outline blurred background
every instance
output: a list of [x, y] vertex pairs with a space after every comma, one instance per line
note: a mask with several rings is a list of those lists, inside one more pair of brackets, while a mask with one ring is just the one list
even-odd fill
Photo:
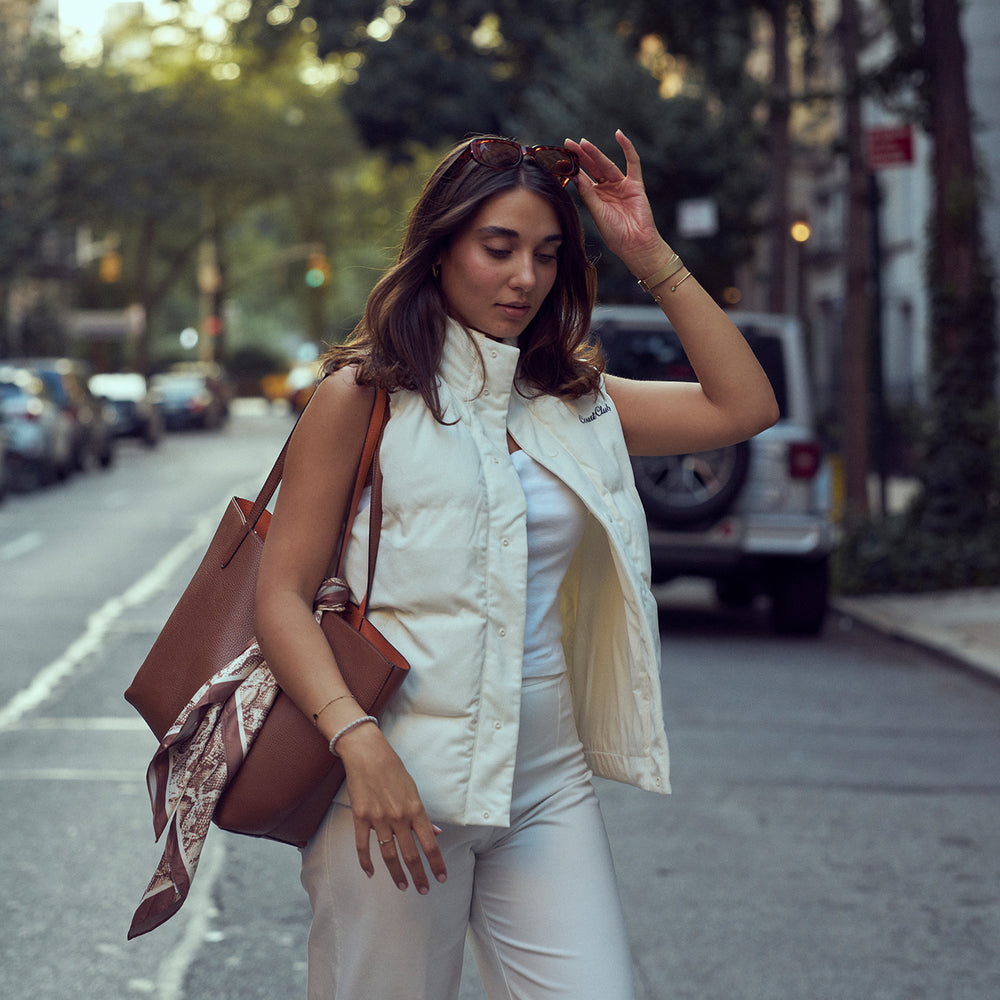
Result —
[[[660, 230], [745, 334], [774, 383], [782, 419], [749, 442], [710, 453], [636, 459], [662, 634], [664, 708], [676, 769], [669, 799], [598, 781], [625, 905], [640, 1000], [977, 999], [1000, 996], [1000, 686], [1000, 451], [994, 262], [1000, 250], [1000, 25], [996, 0], [171, 0], [0, 0], [0, 501], [0, 898], [0, 997], [251, 1000], [303, 996], [309, 915], [294, 850], [212, 831], [189, 902], [162, 930], [125, 945], [126, 926], [157, 861], [143, 776], [157, 741], [121, 697], [205, 551], [227, 499], [254, 496], [314, 385], [322, 352], [354, 328], [373, 283], [394, 258], [407, 211], [443, 151], [474, 132], [499, 132], [533, 145], [586, 136], [612, 151], [619, 126], [636, 142]], [[593, 324], [611, 371], [647, 378], [691, 379], [693, 371], [661, 312], [589, 233], [601, 287]], [[469, 967], [461, 1000], [486, 996]]]
[[[308, 395], [321, 351], [353, 329], [369, 289], [394, 254], [405, 214], [435, 158], [464, 135], [493, 131], [544, 144], [583, 134], [608, 147], [618, 126], [635, 139], [660, 227], [712, 294], [729, 309], [795, 317], [802, 331], [815, 433], [830, 464], [831, 511], [841, 533], [835, 573], [842, 590], [928, 588], [1000, 582], [995, 306], [991, 257], [1000, 247], [1000, 209], [989, 193], [1000, 171], [998, 25], [993, 0], [787, 0], [672, 2], [433, 0], [0, 0], [0, 362], [51, 358], [84, 363], [89, 373], [160, 376], [148, 401], [137, 382], [105, 381], [100, 398], [121, 413], [140, 405], [158, 411], [128, 432], [154, 440], [160, 425], [223, 424], [229, 398], [258, 396], [299, 406]], [[641, 302], [634, 279], [595, 245], [602, 303]], [[72, 464], [56, 446], [40, 478], [60, 478]]]

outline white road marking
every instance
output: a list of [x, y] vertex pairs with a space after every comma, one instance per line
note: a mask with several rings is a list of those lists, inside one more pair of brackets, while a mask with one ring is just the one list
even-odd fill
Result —
[[[143, 719], [119, 717], [69, 718], [47, 717], [24, 719], [29, 712], [46, 701], [58, 685], [90, 655], [97, 652], [124, 612], [152, 598], [191, 556], [205, 550], [219, 520], [218, 506], [199, 520], [194, 529], [160, 560], [158, 564], [120, 595], [112, 598], [89, 617], [83, 634], [69, 646], [63, 654], [39, 672], [31, 682], [0, 709], [0, 731], [15, 729], [25, 730], [148, 731]], [[214, 886], [226, 864], [226, 848], [220, 838], [209, 837], [204, 847], [198, 871], [182, 913], [177, 919], [186, 921], [180, 940], [161, 962], [155, 980], [133, 980], [130, 985], [137, 992], [156, 991], [159, 1000], [183, 1000], [185, 975], [205, 941], [217, 912], [213, 899]], [[55, 768], [0, 769], [0, 780], [121, 782], [142, 787], [145, 771]], [[45, 538], [38, 532], [30, 532], [0, 548], [0, 562], [11, 559], [41, 545]]]
[[0, 547], [0, 562], [12, 561], [41, 546], [44, 541], [44, 535], [36, 530], [24, 534]]
[[210, 929], [211, 922], [218, 912], [213, 901], [214, 884], [223, 871], [226, 858], [225, 846], [221, 838], [209, 837], [205, 842], [196, 877], [192, 882], [190, 893], [179, 916], [187, 915], [189, 919], [176, 947], [168, 953], [159, 967], [157, 976], [158, 1000], [184, 1000], [184, 981], [189, 967], [197, 956]]
[[148, 725], [141, 717], [85, 717], [65, 718], [50, 716], [52, 717], [38, 717], [13, 724], [6, 728], [23, 731], [30, 730], [91, 731], [114, 732], [125, 732], [134, 731], [149, 732]]
[[171, 550], [148, 572], [118, 596], [110, 598], [103, 606], [89, 616], [85, 630], [66, 650], [63, 654], [40, 671], [31, 682], [0, 709], [0, 731], [15, 725], [27, 713], [46, 701], [59, 683], [72, 674], [85, 659], [99, 650], [118, 619], [129, 609], [142, 604], [167, 584], [174, 573], [193, 555], [206, 548], [218, 521], [218, 508], [213, 513], [200, 518], [194, 529]]
[[143, 783], [146, 770], [127, 771], [123, 770], [97, 769], [46, 768], [0, 768], [0, 782], [22, 780], [56, 782], [71, 782], [80, 781], [105, 783], [114, 782], [132, 784]]

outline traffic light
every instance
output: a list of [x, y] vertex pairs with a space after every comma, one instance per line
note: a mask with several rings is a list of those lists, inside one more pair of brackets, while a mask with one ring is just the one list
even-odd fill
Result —
[[308, 258], [305, 279], [306, 284], [311, 288], [319, 288], [328, 283], [331, 275], [330, 261], [324, 253], [311, 253]]

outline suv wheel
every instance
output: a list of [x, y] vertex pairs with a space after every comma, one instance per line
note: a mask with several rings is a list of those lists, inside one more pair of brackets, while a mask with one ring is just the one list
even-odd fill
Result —
[[776, 632], [787, 635], [817, 636], [822, 629], [828, 602], [829, 580], [829, 561], [827, 557], [812, 559], [783, 558], [771, 560], [769, 567], [769, 590], [771, 601], [771, 621]]
[[739, 493], [746, 479], [749, 462], [749, 443], [741, 443], [711, 451], [671, 456], [645, 456], [632, 458], [636, 485], [646, 510], [665, 525], [686, 526], [717, 519], [726, 512]]

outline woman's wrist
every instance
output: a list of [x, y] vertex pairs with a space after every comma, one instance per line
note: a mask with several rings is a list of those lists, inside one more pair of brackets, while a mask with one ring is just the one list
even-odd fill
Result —
[[330, 753], [338, 757], [342, 756], [339, 751], [341, 742], [351, 734], [362, 727], [373, 725], [378, 728], [378, 720], [372, 715], [365, 714], [356, 718], [339, 729], [331, 738], [328, 745]]
[[638, 284], [648, 293], [653, 294], [655, 288], [668, 280], [677, 276], [686, 267], [678, 254], [674, 251], [668, 259], [665, 264], [647, 276], [638, 278]]
[[660, 240], [657, 246], [651, 248], [644, 253], [633, 256], [626, 263], [630, 271], [639, 282], [647, 282], [666, 267], [675, 258], [679, 259], [673, 249], [665, 241]]
[[329, 747], [331, 754], [343, 760], [347, 767], [353, 755], [364, 756], [371, 745], [367, 742], [370, 738], [380, 736], [381, 732], [377, 719], [373, 716], [363, 715], [353, 722], [346, 726], [331, 739]]

